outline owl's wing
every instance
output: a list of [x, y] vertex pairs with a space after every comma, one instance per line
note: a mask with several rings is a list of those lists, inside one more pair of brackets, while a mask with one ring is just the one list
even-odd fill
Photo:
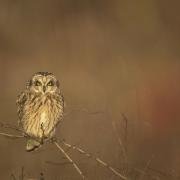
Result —
[[61, 94], [60, 102], [63, 108], [63, 111], [66, 106], [65, 99], [64, 101], [64, 96]]
[[60, 105], [58, 109], [60, 110], [58, 110], [58, 114], [57, 118], [55, 118], [54, 124], [52, 130], [53, 132], [54, 127], [55, 129], [60, 122], [61, 124], [62, 118], [63, 120], [64, 106], [64, 95], [63, 97], [62, 92], [58, 97], [59, 105]]
[[21, 93], [18, 97], [16, 101], [17, 107], [17, 113], [19, 118], [19, 122], [20, 124], [23, 116], [23, 108], [27, 100], [27, 97], [26, 92], [21, 92]]

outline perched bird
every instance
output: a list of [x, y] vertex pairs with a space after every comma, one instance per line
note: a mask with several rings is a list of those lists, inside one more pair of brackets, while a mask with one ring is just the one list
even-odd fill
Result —
[[23, 132], [28, 136], [26, 148], [27, 151], [32, 151], [39, 147], [45, 141], [50, 139], [54, 137], [56, 128], [58, 124], [62, 120], [63, 116], [64, 106], [64, 99], [60, 87], [59, 82], [53, 74], [48, 72], [39, 72], [34, 74], [27, 84], [26, 88], [18, 97], [16, 102], [18, 107], [19, 125]]

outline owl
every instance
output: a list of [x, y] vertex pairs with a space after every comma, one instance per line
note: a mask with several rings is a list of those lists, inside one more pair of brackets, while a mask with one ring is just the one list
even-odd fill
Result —
[[17, 106], [17, 111], [19, 119], [19, 126], [27, 136], [27, 140], [26, 149], [28, 151], [32, 151], [40, 147], [42, 143], [54, 137], [56, 128], [58, 124], [63, 118], [64, 104], [64, 100], [60, 86], [59, 82], [53, 74], [48, 72], [39, 72], [35, 73], [27, 83], [25, 90], [19, 95], [17, 101], [16, 100]]

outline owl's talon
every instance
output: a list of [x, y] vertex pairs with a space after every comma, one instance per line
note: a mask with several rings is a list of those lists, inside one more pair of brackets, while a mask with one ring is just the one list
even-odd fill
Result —
[[52, 137], [50, 140], [51, 143], [57, 142], [57, 138], [56, 137]]

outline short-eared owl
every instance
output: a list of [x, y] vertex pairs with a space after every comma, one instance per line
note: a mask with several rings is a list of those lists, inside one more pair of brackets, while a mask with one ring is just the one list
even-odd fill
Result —
[[64, 106], [64, 101], [58, 80], [56, 78], [52, 73], [46, 72], [38, 72], [32, 76], [32, 78], [28, 81], [26, 89], [19, 95], [17, 101], [19, 121], [19, 125], [23, 130], [28, 137], [26, 149], [28, 151], [32, 151], [40, 146], [42, 141], [47, 140], [53, 137], [55, 133], [55, 129], [58, 123], [62, 120], [63, 116]]

